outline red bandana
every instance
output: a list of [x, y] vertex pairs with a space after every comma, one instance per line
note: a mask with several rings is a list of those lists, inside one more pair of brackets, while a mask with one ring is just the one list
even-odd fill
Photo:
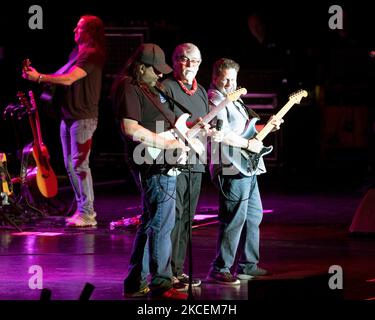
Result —
[[177, 81], [182, 89], [186, 94], [190, 96], [194, 95], [195, 91], [196, 93], [197, 87], [197, 82], [195, 78], [193, 79], [192, 88], [190, 90], [188, 89], [187, 88], [181, 80], [177, 80]]

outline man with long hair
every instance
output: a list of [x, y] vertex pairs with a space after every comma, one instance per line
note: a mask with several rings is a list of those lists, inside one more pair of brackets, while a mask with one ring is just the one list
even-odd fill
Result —
[[[124, 283], [124, 295], [129, 298], [146, 296], [149, 290], [152, 297], [164, 299], [187, 299], [187, 294], [176, 291], [172, 286], [171, 256], [172, 252], [171, 233], [175, 222], [176, 190], [176, 177], [168, 175], [171, 166], [165, 161], [158, 162], [142, 156], [147, 147], [159, 148], [164, 154], [177, 149], [184, 152], [189, 150], [184, 144], [174, 138], [164, 138], [157, 134], [158, 130], [164, 131], [172, 126], [175, 120], [174, 112], [167, 108], [163, 108], [162, 98], [154, 88], [159, 78], [173, 70], [165, 62], [165, 55], [161, 48], [155, 44], [146, 43], [139, 46], [126, 63], [124, 69], [118, 76], [112, 88], [112, 96], [115, 114], [126, 149], [126, 160], [141, 191], [143, 208], [141, 218], [141, 223], [138, 228], [132, 251], [128, 273]], [[148, 285], [147, 281], [148, 270], [151, 275], [151, 280]]]
[[103, 22], [97, 16], [84, 15], [79, 20], [74, 30], [74, 38], [77, 45], [69, 56], [69, 61], [54, 74], [42, 74], [29, 65], [23, 69], [23, 77], [28, 80], [36, 82], [57, 85], [62, 93], [62, 98], [58, 101], [61, 117], [60, 132], [65, 166], [74, 191], [77, 209], [73, 215], [65, 220], [68, 227], [94, 227], [97, 223], [95, 218], [93, 182], [89, 165], [89, 159], [92, 143], [92, 138], [97, 126], [98, 118], [98, 106], [102, 82], [102, 71], [105, 59], [104, 30]]

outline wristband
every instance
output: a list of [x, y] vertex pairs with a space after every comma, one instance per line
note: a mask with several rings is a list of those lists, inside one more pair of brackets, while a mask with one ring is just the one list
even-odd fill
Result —
[[39, 84], [41, 83], [43, 76], [42, 74], [39, 74], [37, 81]]

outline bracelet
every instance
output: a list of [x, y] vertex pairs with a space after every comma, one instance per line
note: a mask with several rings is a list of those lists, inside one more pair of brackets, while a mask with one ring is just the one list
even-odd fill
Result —
[[40, 73], [37, 80], [37, 82], [40, 84], [43, 77], [42, 73], [41, 75]]

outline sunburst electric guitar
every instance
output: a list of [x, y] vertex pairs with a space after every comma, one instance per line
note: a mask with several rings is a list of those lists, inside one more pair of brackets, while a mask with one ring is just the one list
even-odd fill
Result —
[[[240, 98], [240, 96], [246, 94], [247, 92], [246, 88], [241, 88], [231, 93], [227, 94], [226, 98], [217, 106], [213, 110], [203, 117], [202, 121], [195, 124], [192, 128], [188, 128], [186, 124], [187, 121], [190, 116], [187, 112], [178, 117], [175, 124], [175, 128], [169, 130], [158, 134], [164, 138], [170, 140], [174, 139], [178, 139], [184, 143], [188, 140], [188, 145], [192, 151], [199, 155], [203, 155], [205, 151], [205, 147], [199, 139], [195, 138], [202, 129], [202, 123], [209, 123], [229, 102], [234, 101]], [[147, 147], [146, 149], [148, 153], [153, 159], [157, 159], [159, 155], [162, 150], [157, 148], [151, 147]], [[173, 168], [168, 171], [168, 175], [175, 176], [181, 172], [177, 169]], [[186, 157], [181, 157], [177, 162], [178, 164], [182, 164], [186, 161]]]
[[[273, 146], [264, 146], [260, 152], [256, 153], [243, 149], [226, 145], [222, 145], [222, 152], [223, 162], [234, 166], [241, 173], [246, 176], [252, 176], [257, 169], [260, 159], [265, 155], [269, 154], [273, 150]], [[242, 138], [249, 139], [254, 138], [262, 142], [268, 134], [273, 130], [274, 126], [269, 121], [258, 133], [254, 124], [260, 119], [256, 118], [252, 118], [247, 125], [244, 131], [241, 135]], [[289, 96], [289, 100], [276, 115], [281, 120], [294, 104], [299, 104], [302, 98], [308, 95], [307, 91], [303, 90], [299, 90]]]
[[37, 185], [39, 190], [43, 196], [49, 198], [53, 197], [57, 194], [58, 188], [57, 178], [50, 164], [50, 158], [49, 153], [47, 148], [44, 144], [42, 140], [42, 136], [39, 116], [36, 103], [34, 97], [33, 92], [29, 90], [29, 101], [23, 92], [18, 92], [18, 97], [21, 105], [25, 107], [28, 113], [29, 119], [34, 141], [33, 142], [32, 153], [36, 163], [37, 169], [37, 173], [36, 177]]

